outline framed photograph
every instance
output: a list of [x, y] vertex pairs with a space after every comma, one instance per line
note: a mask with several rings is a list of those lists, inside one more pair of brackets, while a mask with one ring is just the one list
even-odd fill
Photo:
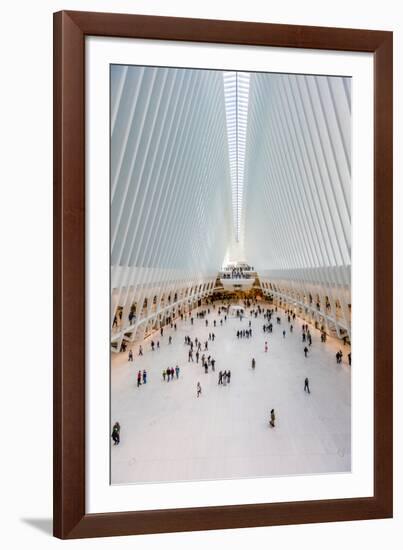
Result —
[[382, 518], [392, 517], [392, 43], [391, 32], [85, 12], [57, 12], [54, 17], [54, 535], [60, 539]]

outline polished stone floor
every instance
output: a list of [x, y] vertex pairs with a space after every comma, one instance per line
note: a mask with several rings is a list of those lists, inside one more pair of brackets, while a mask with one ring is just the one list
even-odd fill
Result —
[[[118, 420], [121, 426], [121, 444], [111, 447], [111, 482], [119, 484], [184, 480], [204, 480], [351, 471], [351, 433], [350, 368], [347, 363], [347, 354], [351, 348], [330, 337], [325, 344], [320, 342], [320, 332], [310, 327], [313, 340], [308, 358], [304, 358], [301, 325], [303, 320], [295, 319], [294, 330], [291, 334], [285, 314], [279, 310], [281, 325], [273, 324], [273, 335], [263, 334], [263, 318], [252, 319], [253, 338], [237, 340], [236, 331], [249, 325], [250, 315], [243, 319], [230, 318], [220, 327], [217, 307], [207, 317], [210, 325], [205, 327], [205, 320], [177, 321], [177, 330], [165, 329], [163, 337], [156, 333], [153, 340], [160, 340], [160, 350], [151, 352], [149, 337], [143, 344], [144, 356], [137, 356], [138, 345], [133, 345], [134, 363], [128, 362], [128, 353], [112, 354], [111, 392], [111, 425]], [[184, 343], [185, 335], [205, 341], [212, 330], [216, 334], [215, 342], [209, 342], [209, 354], [216, 359], [216, 372], [205, 373], [200, 363], [188, 363], [188, 347]], [[162, 379], [163, 368], [180, 366], [179, 379], [168, 382]], [[231, 369], [231, 382], [225, 386], [218, 385], [218, 370]], [[147, 369], [148, 383], [137, 388], [137, 371]], [[273, 407], [277, 418], [275, 429], [268, 426], [269, 412]], [[340, 348], [344, 354], [342, 365], [336, 363], [335, 353]], [[311, 394], [304, 392], [304, 378], [309, 377]], [[199, 380], [202, 387], [202, 396], [196, 398], [196, 385]], [[251, 368], [251, 358], [256, 358], [256, 369]], [[264, 341], [268, 342], [269, 350], [265, 354]], [[212, 327], [213, 319], [217, 319], [217, 328]], [[172, 335], [172, 345], [168, 344], [168, 335]]]

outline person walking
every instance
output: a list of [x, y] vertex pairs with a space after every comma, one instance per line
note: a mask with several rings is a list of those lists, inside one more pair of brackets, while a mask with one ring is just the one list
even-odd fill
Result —
[[309, 350], [308, 349], [305, 345], [304, 352], [305, 357], [309, 356], [307, 355]]
[[265, 345], [265, 352], [269, 351], [268, 350], [268, 344], [266, 340]]
[[147, 375], [146, 370], [143, 370], [143, 376], [142, 374], [143, 380], [143, 384], [146, 384], [147, 382]]
[[232, 371], [228, 370], [227, 375], [227, 381], [229, 385], [231, 378], [231, 372]]
[[283, 338], [287, 337], [286, 336], [286, 332], [287, 331], [283, 330]]
[[350, 367], [351, 365], [351, 352], [349, 352], [348, 355], [348, 363]]
[[175, 367], [176, 377], [178, 380], [179, 376], [180, 369], [178, 365]]
[[163, 378], [164, 382], [166, 379], [166, 373], [167, 375], [165, 368], [162, 373]]
[[116, 422], [113, 427], [113, 428], [111, 436], [114, 442], [114, 445], [118, 445], [120, 442], [120, 426], [119, 422]]
[[306, 376], [304, 384], [304, 392], [308, 392], [309, 395], [310, 393], [309, 380]]
[[141, 356], [143, 355], [143, 350], [141, 344], [139, 347], [139, 351], [138, 355]]
[[141, 372], [139, 369], [137, 377], [137, 386], [138, 388], [141, 384]]
[[201, 382], [197, 382], [197, 398], [201, 395], [202, 391], [202, 389], [200, 383]]
[[128, 355], [128, 360], [129, 362], [133, 362], [134, 361], [133, 354], [132, 350], [130, 348]]
[[272, 428], [276, 427], [275, 426], [275, 419], [276, 421], [275, 412], [273, 408], [270, 412], [270, 421], [269, 423]]
[[252, 369], [255, 369], [256, 363], [255, 358], [252, 358]]
[[219, 371], [218, 384], [218, 385], [222, 385], [222, 379], [223, 375], [222, 371]]

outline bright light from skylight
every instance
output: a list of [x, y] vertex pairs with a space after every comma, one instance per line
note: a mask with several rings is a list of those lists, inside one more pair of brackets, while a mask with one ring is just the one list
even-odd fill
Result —
[[224, 72], [223, 76], [227, 126], [230, 166], [232, 186], [232, 200], [236, 242], [240, 242], [242, 204], [243, 198], [244, 176], [245, 151], [249, 92], [249, 73], [241, 72]]

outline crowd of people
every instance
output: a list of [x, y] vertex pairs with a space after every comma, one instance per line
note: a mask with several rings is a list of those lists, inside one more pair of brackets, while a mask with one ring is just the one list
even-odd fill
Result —
[[[221, 303], [217, 308], [214, 303], [204, 309], [180, 315], [182, 321], [190, 321], [191, 332], [184, 335], [184, 344], [186, 351], [187, 363], [193, 363], [197, 367], [201, 367], [201, 372], [207, 374], [216, 372], [216, 360], [209, 349], [209, 345], [215, 346], [216, 338], [215, 332], [211, 331], [203, 338], [196, 336], [194, 327], [195, 319], [201, 321], [198, 327], [203, 330], [203, 336], [207, 327], [221, 326], [227, 322], [230, 303]], [[296, 315], [294, 311], [285, 309], [283, 316], [286, 326], [282, 325], [282, 317], [277, 306], [265, 307], [254, 300], [245, 300], [243, 304], [242, 313], [249, 316], [247, 327], [236, 330], [237, 340], [252, 339], [252, 319], [263, 318], [262, 333], [270, 338], [274, 331], [273, 322], [278, 325], [284, 339], [287, 333], [286, 327], [291, 335], [294, 331], [294, 326]], [[304, 355], [307, 359], [313, 343], [312, 334], [307, 322], [301, 324], [301, 337]], [[181, 370], [178, 364], [174, 367], [167, 367], [162, 370], [162, 381], [167, 382], [179, 379]], [[231, 382], [231, 370], [218, 371], [217, 380], [218, 386], [229, 386]], [[137, 371], [137, 388], [147, 384], [147, 371], [145, 369]], [[111, 436], [116, 446], [120, 443], [120, 426], [117, 421], [113, 427]], [[153, 352], [161, 349], [160, 340], [154, 340], [155, 336], [150, 340], [150, 351]], [[276, 413], [272, 408], [269, 413], [269, 427], [274, 428], [276, 424]], [[305, 377], [303, 389], [309, 396], [311, 392], [309, 379]], [[129, 348], [128, 353], [128, 364], [134, 364], [133, 348]], [[201, 382], [197, 380], [196, 389], [196, 397], [199, 398], [202, 394]], [[336, 354], [336, 364], [342, 364], [343, 353], [340, 349]], [[328, 340], [325, 330], [320, 330], [322, 344]], [[269, 353], [269, 342], [264, 340], [264, 352]], [[143, 346], [138, 344], [138, 357], [143, 356]], [[252, 371], [256, 369], [256, 359], [252, 356], [251, 361]], [[164, 341], [164, 328], [160, 327], [159, 332], [161, 340]], [[170, 326], [172, 330], [177, 331], [176, 322], [171, 321]], [[167, 340], [168, 346], [172, 344], [173, 339], [170, 333]], [[351, 364], [351, 351], [347, 354], [349, 366]], [[184, 356], [182, 360], [178, 357], [177, 363], [183, 362]], [[240, 318], [241, 322], [243, 318], [241, 314]]]

